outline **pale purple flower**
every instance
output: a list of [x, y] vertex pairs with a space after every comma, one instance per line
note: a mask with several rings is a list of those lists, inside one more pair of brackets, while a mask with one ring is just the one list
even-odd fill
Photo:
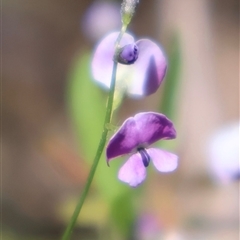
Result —
[[[124, 89], [127, 94], [132, 97], [139, 97], [149, 95], [157, 91], [158, 88], [162, 82], [166, 73], [167, 66], [167, 62], [163, 52], [159, 45], [148, 39], [142, 39], [135, 42], [133, 36], [127, 33], [125, 33], [122, 38], [120, 44], [120, 48], [122, 48], [119, 61], [116, 80], [118, 86], [120, 85], [121, 89]], [[93, 56], [92, 65], [92, 72], [94, 80], [101, 84], [106, 88], [110, 89], [111, 78], [113, 66], [113, 60], [115, 48], [115, 42], [118, 36], [119, 32], [114, 32], [105, 37], [98, 45]], [[128, 64], [129, 56], [133, 57], [133, 61], [130, 61], [131, 65], [123, 65]]]
[[91, 41], [95, 42], [104, 35], [111, 31], [118, 30], [121, 26], [121, 19], [120, 15], [119, 6], [116, 2], [103, 0], [97, 0], [92, 3], [87, 10], [83, 17], [82, 22], [81, 20], [83, 34], [84, 33]]
[[182, 240], [187, 238], [183, 238], [183, 235], [176, 229], [169, 229], [164, 222], [164, 220], [162, 221], [155, 215], [151, 213], [144, 213], [139, 216], [136, 223], [136, 231], [135, 235], [137, 240]]
[[158, 220], [156, 216], [152, 214], [141, 214], [137, 220], [136, 229], [136, 234], [135, 232], [136, 238], [136, 239], [141, 240], [149, 240], [160, 239], [162, 230], [162, 227]]
[[156, 148], [149, 148], [150, 145], [161, 139], [174, 139], [176, 136], [176, 132], [172, 123], [165, 115], [152, 112], [146, 112], [144, 113], [139, 113], [134, 116], [127, 119], [109, 141], [106, 151], [107, 163], [112, 159], [127, 154], [131, 154], [131, 155], [124, 165], [119, 169], [118, 178], [122, 181], [128, 183], [130, 186], [135, 187], [144, 181], [146, 177], [146, 168], [152, 159], [153, 164], [158, 171], [163, 172], [169, 172], [175, 170], [177, 166], [178, 158], [177, 156], [169, 152]]
[[239, 147], [239, 138], [240, 122], [235, 123], [229, 124], [225, 126], [220, 129], [214, 134], [212, 136], [209, 142], [208, 147], [208, 152], [210, 168], [209, 167], [211, 174], [215, 179], [221, 183], [229, 183], [234, 180], [240, 180], [240, 170]]

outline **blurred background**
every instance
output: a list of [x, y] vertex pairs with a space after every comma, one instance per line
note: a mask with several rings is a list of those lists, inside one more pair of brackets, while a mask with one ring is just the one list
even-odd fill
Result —
[[[130, 195], [135, 207], [132, 214], [130, 230], [131, 234], [122, 234], [117, 221], [113, 225], [110, 218], [124, 220], [124, 216], [111, 214], [113, 204], [118, 209], [124, 209], [124, 197], [115, 201], [108, 183], [118, 181], [115, 172], [100, 186], [97, 179], [93, 184], [87, 201], [80, 216], [72, 239], [195, 240], [239, 240], [239, 125], [239, 0], [153, 0], [149, 1], [141, 0], [129, 29], [138, 37], [148, 37], [160, 43], [169, 57], [169, 71], [166, 79], [173, 78], [177, 87], [172, 96], [171, 117], [176, 126], [178, 136], [172, 151], [179, 154], [179, 168], [171, 174], [158, 174], [149, 170], [148, 179], [139, 190], [122, 190]], [[93, 130], [98, 125], [102, 126], [106, 93], [92, 81], [87, 64], [97, 41], [110, 31], [120, 29], [120, 1], [55, 0], [49, 1], [8, 0], [2, 2], [2, 162], [1, 168], [2, 240], [33, 239], [59, 239], [71, 215], [87, 176], [95, 148], [87, 149], [86, 142], [92, 139], [99, 139], [101, 131]], [[120, 124], [124, 119], [141, 111], [160, 111], [158, 106], [162, 104], [165, 84], [155, 94], [140, 100], [125, 98], [119, 111], [116, 124]], [[103, 109], [99, 107], [98, 100], [94, 96], [100, 97], [103, 101]], [[80, 86], [85, 80], [91, 82], [91, 87]], [[111, 172], [111, 168], [107, 168], [103, 160], [104, 174]], [[84, 120], [85, 114], [93, 116], [92, 121]], [[84, 95], [88, 96], [87, 102], [81, 100]], [[104, 198], [109, 193], [109, 199]]]

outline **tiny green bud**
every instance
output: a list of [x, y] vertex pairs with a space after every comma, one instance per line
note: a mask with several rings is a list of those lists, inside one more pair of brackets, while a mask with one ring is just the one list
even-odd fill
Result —
[[122, 19], [122, 23], [127, 26], [130, 22], [134, 14], [136, 6], [139, 2], [139, 0], [123, 0], [123, 2], [121, 8]]

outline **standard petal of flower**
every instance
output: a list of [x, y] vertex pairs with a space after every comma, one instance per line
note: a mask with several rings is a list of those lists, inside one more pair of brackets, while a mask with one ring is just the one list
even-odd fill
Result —
[[113, 135], [108, 144], [106, 150], [107, 161], [108, 161], [113, 158], [126, 154], [131, 153], [139, 144], [139, 134], [135, 120], [132, 116], [124, 122], [117, 132]]
[[136, 114], [133, 119], [136, 121], [138, 132], [139, 130], [139, 141], [142, 145], [143, 144], [149, 145], [161, 139], [172, 139], [176, 138], [176, 132], [172, 122], [164, 115], [159, 113], [151, 112], [147, 112], [143, 113]]
[[158, 171], [163, 172], [168, 172], [172, 171], [176, 169], [178, 164], [178, 156], [169, 152], [165, 151], [155, 148], [149, 148], [151, 149], [147, 149], [147, 151], [152, 160], [153, 164]]
[[[117, 38], [119, 33], [115, 32], [110, 34], [101, 41], [97, 47], [93, 56], [92, 64], [91, 66], [92, 70], [93, 78], [102, 85], [107, 88], [110, 88], [111, 77], [112, 73], [113, 64], [114, 48], [115, 42]], [[129, 34], [125, 33], [122, 38], [120, 44], [121, 47], [125, 45], [130, 44], [134, 42], [134, 38]]]
[[132, 155], [120, 169], [118, 175], [119, 180], [120, 180], [129, 184], [130, 186], [135, 187], [142, 183], [145, 180], [146, 176], [146, 169], [143, 164], [142, 161], [141, 157], [139, 153], [137, 153]]
[[167, 65], [167, 61], [161, 48], [155, 43], [147, 39], [143, 39], [135, 42], [139, 49], [139, 56], [137, 60], [134, 64], [134, 68], [133, 69], [134, 73], [132, 75], [133, 77], [129, 83], [128, 88], [128, 94], [138, 97], [149, 95], [157, 91], [158, 88], [162, 82], [166, 73]]

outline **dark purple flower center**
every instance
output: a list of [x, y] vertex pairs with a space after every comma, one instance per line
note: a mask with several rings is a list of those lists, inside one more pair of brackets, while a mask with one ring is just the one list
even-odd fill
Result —
[[147, 152], [145, 148], [138, 148], [138, 152], [140, 153], [142, 160], [144, 166], [147, 167], [148, 167], [148, 166], [150, 162], [150, 157]]
[[135, 44], [129, 44], [127, 45], [126, 45], [120, 50], [118, 58], [118, 62], [123, 64], [128, 65], [132, 64], [137, 60], [139, 52], [138, 50], [138, 46]]

